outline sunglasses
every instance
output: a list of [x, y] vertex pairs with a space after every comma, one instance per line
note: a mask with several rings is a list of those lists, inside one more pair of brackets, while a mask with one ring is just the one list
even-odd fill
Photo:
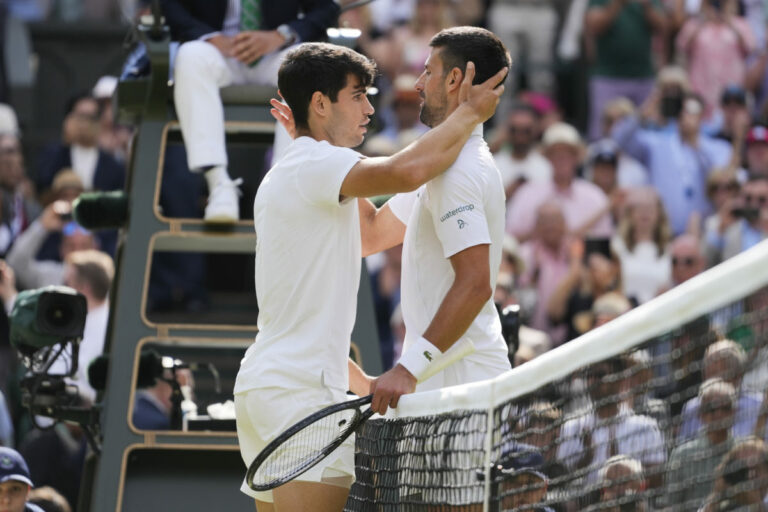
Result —
[[745, 194], [744, 199], [747, 204], [752, 204], [757, 205], [761, 207], [765, 206], [768, 202], [768, 196], [763, 195], [759, 195]]
[[673, 257], [672, 260], [672, 264], [676, 266], [676, 265], [680, 265], [682, 264], [686, 266], [693, 266], [696, 262], [696, 258], [692, 257]]
[[509, 126], [507, 129], [510, 134], [532, 135], [534, 131], [533, 128], [529, 127], [525, 127]]
[[722, 183], [713, 183], [709, 185], [709, 189], [710, 193], [720, 192], [723, 191], [734, 192], [739, 190], [739, 185], [735, 182], [724, 182]]
[[710, 414], [720, 410], [730, 411], [733, 409], [731, 404], [723, 404], [721, 405], [714, 405], [702, 407], [701, 412], [703, 415]]

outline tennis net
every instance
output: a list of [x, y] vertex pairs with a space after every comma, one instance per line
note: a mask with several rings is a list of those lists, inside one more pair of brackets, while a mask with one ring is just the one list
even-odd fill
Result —
[[465, 511], [538, 510], [683, 511], [758, 510], [768, 498], [768, 429], [768, 241], [758, 246], [677, 287], [662, 296], [494, 380], [405, 396], [391, 416], [369, 420], [357, 435], [357, 479], [351, 491], [346, 511]]

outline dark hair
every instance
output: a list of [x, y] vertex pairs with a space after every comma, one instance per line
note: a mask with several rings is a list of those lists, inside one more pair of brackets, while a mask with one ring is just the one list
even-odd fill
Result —
[[474, 84], [482, 83], [494, 75], [504, 67], [510, 67], [511, 63], [509, 53], [499, 38], [491, 32], [483, 28], [465, 26], [445, 29], [434, 36], [429, 43], [431, 47], [441, 50], [440, 55], [443, 64], [444, 74], [457, 67], [464, 73], [468, 61], [472, 61], [475, 65], [475, 71]]
[[510, 108], [507, 117], [509, 117], [517, 113], [526, 113], [532, 116], [537, 122], [541, 117], [541, 113], [529, 104], [521, 102], [515, 102]]
[[69, 97], [65, 105], [65, 116], [66, 116], [72, 113], [78, 103], [84, 100], [89, 100], [95, 102], [97, 106], [97, 114], [101, 116], [101, 106], [96, 98], [91, 93], [87, 92], [79, 92]]
[[318, 91], [330, 98], [333, 103], [337, 101], [339, 91], [346, 87], [349, 74], [358, 78], [362, 87], [368, 87], [372, 84], [376, 74], [376, 64], [366, 57], [348, 48], [327, 43], [304, 43], [288, 53], [280, 68], [278, 75], [278, 88], [292, 111], [297, 128], [308, 129], [308, 119], [309, 105], [313, 94]]

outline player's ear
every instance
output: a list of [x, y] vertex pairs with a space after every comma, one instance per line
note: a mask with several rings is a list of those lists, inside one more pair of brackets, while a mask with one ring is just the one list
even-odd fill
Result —
[[460, 68], [454, 66], [446, 76], [446, 90], [450, 92], [454, 91], [454, 90], [458, 91], [464, 78], [464, 74]]
[[314, 112], [318, 117], [324, 117], [328, 115], [328, 111], [329, 107], [330, 99], [320, 91], [315, 91], [312, 96], [310, 100], [309, 110]]

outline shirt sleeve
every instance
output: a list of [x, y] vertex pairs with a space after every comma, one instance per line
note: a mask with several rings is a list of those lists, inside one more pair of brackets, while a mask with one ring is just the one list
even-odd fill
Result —
[[444, 257], [448, 258], [465, 249], [478, 245], [491, 243], [483, 198], [482, 183], [478, 180], [468, 176], [466, 171], [456, 168], [452, 168], [446, 173], [436, 178], [427, 185], [427, 205], [432, 215], [432, 219], [435, 232], [442, 245]]
[[296, 174], [298, 190], [304, 199], [312, 204], [327, 206], [340, 206], [341, 185], [349, 172], [363, 156], [359, 153], [351, 149], [327, 145], [327, 147], [322, 148], [322, 153], [307, 160], [306, 168]]
[[393, 196], [386, 204], [388, 204], [392, 212], [403, 224], [407, 225], [409, 219], [420, 193], [423, 192], [424, 187], [423, 186], [414, 191], [406, 193], [400, 193]]

